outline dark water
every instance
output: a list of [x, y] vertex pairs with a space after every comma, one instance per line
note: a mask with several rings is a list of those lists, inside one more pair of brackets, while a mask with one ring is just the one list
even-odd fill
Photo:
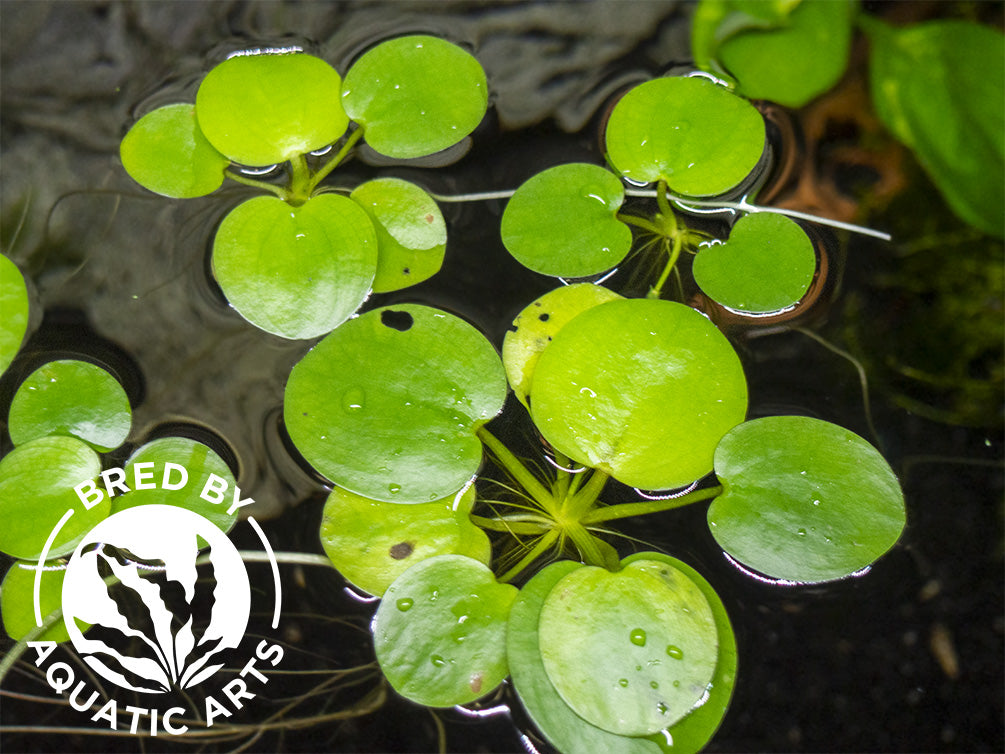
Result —
[[[285, 378], [309, 344], [286, 342], [259, 332], [228, 310], [206, 275], [206, 251], [214, 223], [244, 195], [240, 189], [186, 203], [154, 197], [133, 186], [117, 164], [117, 144], [138, 106], [164, 88], [186, 93], [218, 50], [248, 42], [305, 39], [341, 70], [356, 51], [382, 37], [411, 30], [436, 33], [472, 47], [488, 72], [495, 102], [465, 158], [444, 168], [382, 167], [355, 162], [337, 172], [348, 185], [379, 175], [398, 175], [443, 194], [511, 188], [549, 165], [577, 160], [603, 163], [597, 135], [602, 111], [623, 86], [687, 61], [687, 5], [663, 2], [564, 3], [5, 2], [1, 3], [2, 207], [4, 250], [28, 273], [41, 320], [18, 362], [0, 382], [0, 399], [7, 406], [18, 381], [41, 361], [73, 354], [103, 362], [123, 380], [135, 405], [133, 444], [167, 432], [183, 432], [212, 443], [239, 467], [241, 488], [260, 502], [256, 513], [276, 550], [320, 553], [317, 533], [324, 490], [289, 454], [279, 419]], [[872, 401], [879, 443], [904, 484], [909, 524], [898, 546], [862, 577], [819, 587], [784, 588], [760, 583], [730, 567], [708, 533], [703, 505], [624, 526], [625, 532], [664, 548], [702, 571], [723, 598], [740, 642], [740, 672], [733, 703], [709, 751], [1003, 751], [1002, 450], [1000, 406], [984, 427], [961, 427], [908, 412], [881, 392]], [[373, 661], [366, 630], [374, 606], [354, 600], [335, 571], [309, 566], [283, 566], [285, 601], [279, 638], [288, 644], [284, 672], [237, 722], [266, 723], [247, 751], [436, 751], [442, 731], [447, 751], [522, 752], [519, 730], [507, 714], [479, 717], [452, 710], [432, 713], [393, 696], [368, 715], [342, 718], [381, 687], [365, 670], [334, 681], [336, 674]], [[514, 314], [554, 284], [510, 260], [497, 238], [502, 202], [442, 205], [450, 233], [445, 269], [427, 284], [369, 300], [367, 307], [407, 300], [435, 305], [466, 317], [498, 346]], [[870, 436], [854, 367], [798, 332], [751, 337], [734, 332], [750, 385], [752, 415], [795, 412], [815, 415]], [[2, 751], [121, 751], [199, 749], [194, 745], [93, 734], [99, 726], [54, 701], [45, 683], [22, 667], [4, 683], [0, 720]], [[874, 241], [825, 237], [844, 279], [833, 304], [818, 311], [813, 325], [839, 343], [846, 328], [841, 298], [857, 292], [881, 312], [888, 303], [870, 282], [879, 271], [889, 274], [888, 251]], [[517, 406], [507, 405], [506, 419], [492, 430], [531, 450]], [[249, 528], [237, 527], [234, 543], [255, 550], [260, 544]], [[246, 736], [205, 746], [227, 751], [250, 739]], [[266, 615], [250, 631], [274, 637]], [[266, 567], [251, 565], [253, 584], [268, 578]], [[306, 727], [278, 727], [312, 715], [319, 719]], [[303, 703], [280, 715], [279, 710], [297, 695]], [[506, 691], [483, 706], [513, 702]]]

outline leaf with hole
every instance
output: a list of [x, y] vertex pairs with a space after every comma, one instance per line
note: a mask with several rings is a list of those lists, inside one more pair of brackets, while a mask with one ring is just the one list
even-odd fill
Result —
[[287, 383], [284, 410], [285, 424], [293, 443], [314, 468], [338, 485], [363, 496], [391, 502], [420, 503], [435, 501], [463, 487], [475, 474], [482, 460], [482, 447], [474, 432], [501, 410], [506, 394], [506, 379], [497, 351], [480, 332], [459, 318], [430, 307], [409, 304], [373, 310], [351, 320], [320, 342], [294, 368]]
[[728, 309], [751, 314], [767, 314], [792, 307], [805, 295], [812, 281], [816, 268], [816, 252], [810, 239], [797, 223], [782, 215], [773, 213], [755, 213], [744, 216], [734, 224], [727, 242], [702, 248], [694, 259], [693, 272], [696, 284], [711, 298]]
[[214, 241], [212, 260], [213, 273], [231, 305], [246, 319], [260, 329], [288, 339], [308, 339], [330, 332], [350, 317], [369, 296], [377, 265], [377, 236], [366, 212], [356, 203], [344, 196], [328, 193], [316, 196], [297, 208], [277, 198], [262, 196], [245, 201], [229, 213], [220, 224]]
[[490, 569], [482, 563], [461, 555], [440, 555], [422, 561], [406, 571], [389, 586], [376, 613], [373, 628], [376, 656], [383, 672], [396, 691], [412, 701], [432, 707], [448, 707], [472, 701], [487, 694], [497, 687], [508, 674], [505, 639], [509, 609], [518, 591], [514, 586], [497, 582]]
[[376, 231], [378, 243], [378, 264], [373, 286], [374, 293], [394, 291], [419, 283], [433, 276], [441, 268], [445, 254], [447, 235], [446, 224], [436, 203], [424, 190], [409, 182], [394, 178], [383, 178], [366, 182], [352, 191], [350, 198], [361, 206], [369, 217]]
[[765, 128], [762, 116], [750, 103], [703, 77], [660, 77], [629, 90], [615, 106], [607, 123], [605, 139], [608, 160], [614, 169], [633, 182], [646, 183], [664, 180], [672, 191], [689, 196], [719, 195], [739, 185], [758, 164], [765, 146]]
[[504, 339], [502, 350], [502, 357], [508, 380], [517, 398], [526, 406], [534, 372], [540, 355], [561, 329], [577, 315], [589, 308], [622, 297], [605, 287], [587, 283], [580, 283], [560, 287], [543, 295], [526, 307], [514, 320]]
[[193, 198], [207, 195], [221, 186], [230, 160], [214, 148], [205, 137], [199, 127], [193, 104], [181, 103], [161, 107], [146, 114], [130, 128], [120, 144], [120, 156], [124, 169], [136, 182], [155, 193], [174, 198]]
[[54, 538], [46, 557], [52, 558], [72, 552], [77, 542], [99, 521], [108, 515], [110, 505], [107, 496], [87, 511], [83, 507], [73, 487], [97, 477], [101, 470], [101, 460], [91, 447], [82, 441], [70, 436], [49, 436], [30, 441], [16, 447], [0, 461], [0, 550], [16, 558], [38, 560], [50, 534], [68, 511], [73, 511]]
[[447, 554], [460, 554], [489, 566], [491, 559], [491, 547], [487, 534], [470, 520], [469, 514], [476, 498], [474, 487], [470, 485], [465, 491], [431, 503], [409, 504], [391, 503], [369, 499], [339, 488], [332, 490], [325, 504], [320, 530], [321, 544], [332, 563], [348, 581], [370, 594], [382, 596], [390, 584], [408, 568], [430, 557]]
[[262, 167], [280, 163], [331, 144], [345, 132], [349, 122], [339, 98], [342, 81], [336, 70], [321, 58], [301, 53], [238, 54], [216, 65], [202, 81], [196, 94], [196, 114], [199, 126], [208, 141], [230, 160], [244, 165]]
[[530, 404], [533, 420], [551, 446], [581, 464], [603, 470], [628, 485], [652, 490], [683, 486], [711, 471], [714, 449], [724, 434], [744, 419], [747, 405], [746, 383], [740, 361], [726, 338], [706, 317], [684, 305], [663, 300], [624, 299], [604, 303], [584, 311], [565, 325], [539, 357], [531, 385]]
[[875, 561], [895, 544], [905, 524], [904, 498], [895, 475], [878, 451], [858, 435], [828, 422], [802, 416], [776, 416], [753, 420], [736, 427], [723, 438], [715, 454], [715, 470], [725, 490], [708, 508], [708, 522], [715, 540], [732, 558], [769, 577], [803, 582], [820, 582], [849, 576]]
[[[139, 506], [154, 504], [170, 505], [187, 509], [209, 520], [224, 532], [228, 532], [237, 521], [238, 511], [230, 512], [233, 493], [237, 483], [227, 463], [214, 451], [203, 443], [184, 437], [164, 437], [150, 441], [136, 450], [127, 461], [125, 467], [125, 480], [132, 491], [112, 498], [112, 513]], [[215, 503], [201, 496], [210, 481], [212, 474], [227, 485], [222, 502]], [[138, 463], [142, 485], [152, 485], [140, 490], [135, 483]], [[221, 482], [213, 481], [211, 489], [220, 489]], [[208, 492], [207, 497], [214, 498], [213, 492]]]
[[0, 374], [4, 373], [19, 350], [27, 332], [29, 313], [29, 302], [27, 289], [24, 278], [16, 264], [7, 257], [0, 254], [0, 310], [4, 315], [0, 323]]
[[587, 565], [564, 576], [551, 590], [542, 605], [539, 627], [540, 650], [545, 670], [558, 693], [576, 713], [595, 726], [619, 735], [642, 736], [654, 734], [683, 718], [699, 703], [713, 677], [718, 657], [718, 634], [712, 610], [703, 593], [687, 575], [665, 563], [637, 559], [616, 572]]
[[521, 185], [507, 204], [501, 222], [501, 238], [508, 251], [523, 265], [542, 274], [566, 277], [584, 277], [608, 270], [620, 263], [632, 246], [632, 231], [616, 217], [624, 199], [624, 189], [618, 177], [602, 167], [584, 163], [569, 163], [548, 169], [532, 177]]
[[36, 370], [21, 383], [11, 403], [9, 417], [9, 431], [15, 446], [50, 435], [69, 435], [85, 441], [100, 452], [107, 452], [121, 445], [130, 433], [132, 415], [128, 398], [120, 383], [106, 370], [94, 364], [77, 360], [59, 360], [49, 362]]
[[363, 126], [366, 143], [379, 153], [392, 158], [413, 158], [432, 154], [454, 145], [473, 131], [486, 113], [488, 90], [484, 71], [476, 59], [460, 47], [444, 40], [424, 35], [413, 35], [387, 40], [367, 51], [350, 67], [342, 87], [342, 104], [350, 118]]

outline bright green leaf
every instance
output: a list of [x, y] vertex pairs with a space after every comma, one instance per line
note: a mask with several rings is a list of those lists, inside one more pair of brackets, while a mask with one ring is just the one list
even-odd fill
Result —
[[747, 403], [746, 383], [738, 356], [720, 331], [703, 315], [684, 305], [663, 300], [627, 299], [608, 302], [584, 311], [566, 324], [540, 355], [530, 387], [530, 408], [536, 425], [555, 448], [577, 462], [606, 471], [624, 484], [649, 489], [664, 489], [685, 485], [711, 471], [714, 448], [725, 433], [744, 419]]
[[346, 130], [349, 122], [339, 99], [341, 79], [336, 70], [322, 59], [302, 53], [237, 54], [214, 67], [200, 84], [196, 98], [196, 111], [199, 127], [214, 147], [235, 162], [250, 166], [266, 166], [283, 162], [299, 155], [319, 149], [336, 141]]
[[497, 582], [488, 567], [478, 561], [459, 555], [441, 555], [424, 560], [409, 569], [390, 585], [377, 611], [373, 627], [376, 656], [383, 672], [396, 691], [410, 700], [430, 707], [447, 707], [472, 701], [487, 694], [502, 682], [508, 672], [505, 641], [509, 609], [517, 593], [516, 587]]
[[229, 213], [219, 226], [214, 242], [212, 264], [215, 277], [232, 306], [248, 321], [263, 330], [290, 339], [307, 339], [329, 332], [350, 317], [369, 295], [377, 266], [377, 236], [365, 211], [356, 203], [344, 196], [328, 193], [315, 197], [296, 208], [277, 198], [264, 196], [245, 201]]
[[442, 39], [422, 35], [396, 38], [381, 43], [365, 53], [350, 67], [342, 87], [342, 103], [349, 117], [363, 126], [366, 143], [379, 153], [394, 158], [413, 158], [435, 153], [455, 144], [472, 132], [481, 121], [487, 109], [487, 84], [484, 71], [478, 61], [463, 49]]
[[659, 78], [642, 84], [629, 91], [614, 107], [607, 125], [605, 137], [608, 162], [622, 175], [633, 182], [644, 183], [665, 180], [672, 191], [691, 196], [719, 195], [740, 184], [759, 162], [765, 145], [765, 128], [762, 116], [750, 103], [703, 76]]
[[714, 675], [718, 654], [718, 635], [713, 612], [703, 593], [684, 573], [657, 561], [637, 560], [614, 572], [588, 565], [564, 575], [549, 593], [542, 606], [539, 627], [540, 653], [549, 678], [566, 703], [585, 720], [612, 733], [633, 736], [652, 735], [683, 718], [701, 699]]
[[[229, 531], [238, 519], [238, 512], [228, 513], [233, 501], [233, 491], [237, 483], [228, 465], [217, 453], [201, 442], [183, 437], [163, 437], [144, 444], [131, 455], [125, 466], [126, 482], [130, 487], [130, 492], [113, 498], [112, 513], [141, 505], [160, 504], [184, 508], [203, 516], [225, 532]], [[212, 474], [227, 484], [222, 502], [216, 503], [201, 497]], [[140, 483], [153, 487], [141, 489], [135, 486], [136, 464], [145, 464], [139, 468], [144, 477]], [[214, 497], [212, 490], [220, 488], [220, 483], [215, 481], [207, 497]], [[183, 467], [183, 472], [166, 464]]]
[[830, 422], [795, 415], [760, 418], [740, 425], [725, 436], [715, 453], [715, 470], [725, 490], [708, 509], [708, 520], [714, 538], [725, 551], [739, 562], [770, 577], [801, 582], [819, 582], [849, 576], [875, 561], [895, 544], [906, 522], [903, 496], [896, 477], [879, 452], [859, 436]]
[[52, 558], [72, 552], [77, 542], [99, 521], [108, 515], [110, 506], [107, 496], [89, 510], [84, 509], [73, 487], [96, 478], [101, 470], [101, 459], [86, 443], [73, 437], [51, 436], [33, 440], [17, 447], [0, 461], [0, 550], [16, 558], [35, 561], [39, 558], [50, 533], [68, 511], [72, 513], [55, 537], [46, 558]]
[[16, 264], [5, 256], [0, 255], [0, 309], [3, 313], [0, 323], [0, 375], [5, 371], [13, 360], [20, 348], [27, 331], [29, 312], [29, 303], [27, 289], [24, 278]]
[[422, 305], [401, 305], [371, 311], [351, 320], [320, 342], [294, 367], [287, 385], [284, 409], [285, 425], [293, 442], [309, 463], [338, 485], [369, 498], [393, 502], [432, 502], [461, 488], [474, 476], [482, 460], [482, 447], [474, 432], [501, 410], [506, 394], [505, 374], [496, 350], [476, 329], [453, 315]]
[[28, 376], [20, 385], [11, 403], [9, 418], [9, 430], [12, 441], [17, 445], [50, 435], [70, 435], [86, 442], [100, 452], [106, 452], [116, 448], [124, 442], [131, 428], [131, 409], [127, 395], [115, 377], [99, 366], [79, 360], [58, 360], [47, 363]]
[[[37, 563], [18, 561], [10, 567], [0, 587], [0, 606], [5, 630], [12, 639], [19, 640], [36, 628], [34, 609], [34, 583]], [[39, 605], [42, 619], [62, 606], [62, 587], [66, 569], [42, 570], [39, 593]], [[59, 643], [70, 639], [62, 617], [57, 622], [36, 637], [34, 641], [53, 641]]]
[[872, 17], [862, 18], [871, 42], [870, 83], [873, 102], [880, 119], [898, 139], [911, 148], [957, 216], [981, 230], [998, 237], [1005, 236], [1005, 45], [1005, 36], [996, 29], [956, 20], [932, 21], [897, 30]]
[[437, 204], [427, 193], [414, 184], [395, 178], [384, 178], [366, 182], [352, 191], [350, 198], [358, 203], [368, 215], [376, 231], [378, 243], [378, 264], [373, 286], [374, 293], [394, 291], [419, 283], [433, 276], [442, 265], [446, 247], [447, 232], [445, 222]]
[[816, 254], [812, 242], [798, 224], [783, 215], [772, 213], [754, 213], [743, 217], [733, 226], [727, 243], [704, 247], [694, 259], [693, 272], [697, 285], [715, 301], [729, 309], [752, 314], [766, 314], [794, 306], [806, 293], [813, 279], [816, 267]]
[[354, 585], [373, 595], [382, 596], [390, 584], [407, 569], [421, 561], [437, 555], [460, 554], [489, 565], [491, 558], [491, 547], [487, 535], [470, 520], [469, 514], [475, 499], [475, 488], [470, 485], [463, 494], [452, 495], [435, 502], [409, 505], [372, 500], [339, 488], [334, 489], [326, 501], [320, 531], [321, 542], [328, 557], [343, 576]]
[[612, 268], [625, 257], [632, 245], [632, 231], [615, 216], [624, 201], [624, 190], [621, 181], [607, 169], [586, 163], [571, 163], [554, 167], [537, 174], [521, 185], [507, 204], [501, 222], [501, 234], [504, 245], [521, 264], [541, 274], [566, 277], [586, 277]]
[[526, 406], [532, 378], [540, 355], [564, 325], [586, 309], [622, 297], [603, 286], [586, 283], [581, 283], [560, 287], [541, 296], [522, 311], [513, 321], [512, 327], [505, 335], [502, 350], [503, 361], [509, 382], [517, 398]]
[[182, 103], [160, 107], [146, 114], [130, 128], [120, 145], [120, 156], [125, 170], [136, 182], [155, 193], [174, 198], [192, 198], [206, 195], [219, 188], [224, 179], [224, 171], [231, 161], [209, 143], [200, 129], [195, 116], [195, 108], [192, 104]]

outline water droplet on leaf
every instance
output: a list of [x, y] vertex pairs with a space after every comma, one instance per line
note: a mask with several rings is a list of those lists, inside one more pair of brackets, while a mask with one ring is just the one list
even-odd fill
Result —
[[640, 628], [636, 628], [631, 631], [630, 636], [630, 641], [637, 646], [645, 646], [647, 637], [646, 636], [646, 632]]

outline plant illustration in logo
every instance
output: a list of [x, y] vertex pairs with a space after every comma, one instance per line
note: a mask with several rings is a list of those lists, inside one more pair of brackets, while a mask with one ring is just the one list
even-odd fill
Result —
[[[250, 611], [250, 586], [243, 562], [235, 547], [218, 527], [198, 514], [175, 506], [154, 504], [124, 510], [99, 523], [81, 540], [68, 565], [63, 587], [64, 618], [73, 645], [89, 666], [103, 677], [127, 689], [155, 693], [194, 686], [223, 667], [219, 653], [238, 646], [243, 636]], [[209, 576], [200, 579], [195, 565], [200, 549], [208, 546]], [[85, 639], [78, 624], [92, 624]], [[208, 614], [202, 604], [210, 603]]]

